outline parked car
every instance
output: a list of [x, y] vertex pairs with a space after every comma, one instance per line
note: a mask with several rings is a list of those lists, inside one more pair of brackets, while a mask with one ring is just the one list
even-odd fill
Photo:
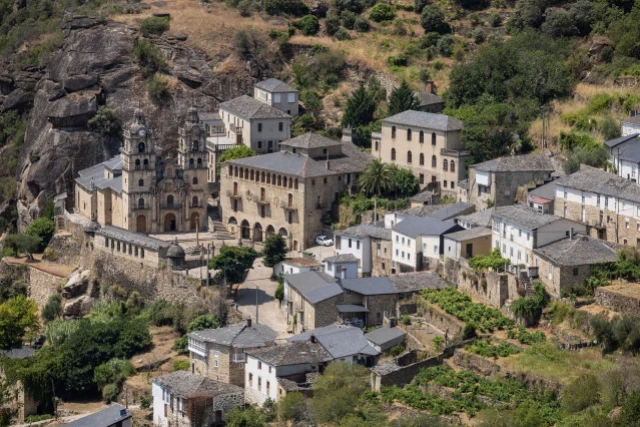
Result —
[[333, 244], [333, 240], [325, 235], [319, 235], [316, 239], [316, 243], [323, 246], [332, 246]]

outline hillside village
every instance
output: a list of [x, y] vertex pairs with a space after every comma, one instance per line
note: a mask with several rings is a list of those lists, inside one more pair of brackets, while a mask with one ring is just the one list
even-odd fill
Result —
[[339, 427], [498, 426], [640, 426], [640, 178], [640, 92], [637, 88], [640, 5], [616, 0], [473, 2], [462, 0], [399, 2], [340, 0], [191, 1], [71, 2], [0, 2], [0, 426], [191, 427], [335, 426]]

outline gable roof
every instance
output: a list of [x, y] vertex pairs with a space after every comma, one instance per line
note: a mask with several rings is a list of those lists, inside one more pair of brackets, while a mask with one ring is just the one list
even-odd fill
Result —
[[442, 114], [438, 114], [412, 110], [408, 110], [384, 119], [381, 122], [388, 124], [395, 124], [419, 127], [424, 128], [443, 131], [451, 131], [462, 130], [463, 122], [455, 118]]
[[631, 135], [622, 136], [604, 142], [605, 145], [610, 148], [610, 149], [615, 147], [628, 141], [630, 141], [636, 139], [640, 134], [640, 133], [629, 134]]
[[289, 85], [275, 78], [270, 78], [257, 83], [254, 86], [257, 88], [262, 89], [269, 92], [299, 92]]
[[331, 324], [327, 326], [310, 330], [294, 336], [287, 339], [288, 342], [304, 341], [308, 341], [313, 334], [318, 342], [335, 359], [341, 358], [353, 355], [362, 354], [375, 356], [379, 354], [367, 341], [362, 330], [351, 326]]
[[153, 238], [145, 234], [130, 231], [117, 227], [107, 225], [95, 231], [95, 234], [110, 238], [121, 240], [146, 249], [157, 251], [168, 247], [172, 244], [168, 242]]
[[239, 159], [231, 160], [224, 163], [234, 165], [250, 167], [273, 172], [278, 172], [303, 178], [329, 176], [335, 173], [325, 167], [323, 162], [316, 161], [309, 157], [299, 154], [283, 151], [277, 152]]
[[549, 260], [556, 265], [565, 266], [574, 266], [610, 262], [615, 262], [618, 258], [618, 253], [611, 243], [596, 239], [584, 235], [576, 234], [573, 239], [569, 238], [565, 238], [534, 250], [535, 253]]
[[287, 146], [305, 148], [315, 148], [328, 147], [332, 146], [341, 145], [341, 142], [323, 136], [312, 132], [308, 132], [299, 136], [280, 142], [280, 146]]
[[192, 396], [202, 396], [213, 397], [221, 395], [242, 393], [245, 391], [240, 387], [235, 385], [217, 381], [207, 377], [196, 375], [186, 371], [177, 371], [172, 373], [155, 378], [153, 382], [181, 398], [187, 399]]
[[16, 348], [9, 350], [4, 351], [0, 350], [0, 358], [5, 357], [11, 359], [22, 359], [34, 356], [37, 351], [32, 347], [23, 347], [19, 348]]
[[618, 148], [616, 150], [620, 159], [625, 160], [636, 162], [640, 162], [640, 140], [634, 139], [636, 140], [631, 140], [625, 143]]
[[314, 259], [309, 258], [305, 257], [297, 257], [293, 258], [289, 258], [285, 259], [280, 263], [297, 267], [309, 267], [322, 266], [322, 264]]
[[495, 208], [493, 215], [494, 218], [501, 218], [509, 221], [524, 228], [532, 231], [549, 224], [561, 220], [562, 218], [547, 214], [540, 213], [526, 206], [520, 205], [514, 205], [510, 206], [507, 206]]
[[322, 272], [310, 271], [302, 273], [285, 276], [285, 281], [305, 299], [313, 304], [341, 294], [342, 290], [336, 279]]
[[393, 231], [397, 232], [410, 237], [414, 237], [426, 235], [440, 235], [450, 230], [455, 227], [458, 227], [453, 220], [442, 221], [426, 217], [427, 218], [415, 217], [407, 217], [394, 226]]
[[484, 227], [474, 227], [476, 228], [467, 229], [447, 234], [444, 238], [449, 239], [456, 241], [463, 241], [492, 235], [491, 229]]
[[286, 366], [304, 364], [314, 364], [332, 361], [333, 359], [330, 354], [317, 342], [312, 342], [309, 340], [290, 342], [260, 349], [248, 350], [247, 354], [272, 366]]
[[368, 224], [360, 224], [341, 230], [334, 231], [336, 235], [351, 237], [356, 238], [361, 238], [370, 237], [379, 239], [384, 240], [391, 240], [391, 230], [386, 228]]
[[432, 271], [422, 271], [420, 272], [409, 273], [390, 276], [389, 278], [398, 293], [402, 293], [415, 292], [424, 289], [440, 289], [449, 287], [448, 283], [436, 273]]
[[556, 180], [556, 185], [604, 195], [618, 197], [629, 201], [640, 202], [640, 186], [634, 182], [614, 174], [595, 168], [584, 165], [581, 165], [581, 169], [570, 175]]
[[341, 253], [343, 254], [338, 254], [324, 259], [325, 262], [328, 262], [336, 264], [345, 263], [356, 263], [358, 262], [358, 258], [354, 255], [351, 253]]
[[418, 100], [421, 107], [430, 106], [430, 105], [443, 103], [443, 99], [439, 96], [429, 91], [420, 91], [413, 94]]
[[373, 162], [373, 156], [368, 152], [362, 150], [350, 141], [345, 141], [341, 143], [342, 156], [330, 159], [329, 169], [337, 173], [358, 173], [363, 171], [369, 163]]
[[489, 227], [491, 223], [491, 219], [493, 212], [494, 208], [487, 209], [470, 214], [457, 217], [457, 223], [463, 222], [470, 225], [472, 227]]
[[99, 411], [70, 422], [64, 424], [65, 426], [80, 427], [101, 427], [114, 425], [133, 416], [124, 406], [114, 403]]
[[122, 176], [118, 175], [111, 178], [105, 178], [105, 169], [109, 169], [110, 171], [119, 172], [122, 168], [122, 158], [118, 155], [106, 161], [82, 170], [78, 172], [79, 177], [75, 179], [75, 182], [86, 190], [93, 190], [92, 185], [96, 188], [101, 189], [110, 188], [119, 193], [121, 192], [122, 186]]
[[475, 205], [470, 203], [455, 202], [455, 203], [443, 205], [426, 205], [397, 211], [396, 215], [403, 217], [428, 217], [433, 219], [444, 220], [450, 219], [463, 214], [473, 212], [475, 209]]
[[526, 154], [522, 155], [501, 157], [484, 162], [469, 166], [479, 171], [492, 172], [518, 172], [541, 171], [546, 171], [551, 172], [555, 171], [555, 167], [550, 157], [545, 154], [532, 154]]
[[396, 327], [382, 327], [366, 334], [365, 337], [366, 339], [374, 344], [378, 345], [382, 345], [395, 339], [405, 336], [405, 332], [400, 329]]
[[253, 324], [249, 327], [246, 322], [242, 322], [230, 326], [214, 329], [208, 329], [199, 331], [191, 332], [189, 336], [208, 342], [241, 348], [245, 348], [265, 346], [274, 341], [277, 337], [277, 333], [267, 326], [260, 324]]
[[257, 119], [269, 119], [274, 118], [291, 119], [291, 116], [278, 109], [256, 99], [247, 95], [244, 95], [222, 103], [219, 106], [220, 109], [246, 120]]
[[554, 200], [555, 198], [556, 188], [557, 184], [555, 180], [554, 180], [528, 191], [528, 195], [531, 197], [540, 197], [547, 200]]
[[362, 295], [374, 295], [395, 294], [398, 292], [388, 277], [373, 277], [371, 278], [347, 279], [342, 279], [340, 283], [344, 289], [358, 293]]

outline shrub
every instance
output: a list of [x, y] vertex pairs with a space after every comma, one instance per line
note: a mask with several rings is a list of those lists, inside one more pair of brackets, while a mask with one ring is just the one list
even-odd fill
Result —
[[153, 75], [153, 76], [146, 80], [146, 88], [149, 95], [153, 100], [159, 101], [168, 96], [168, 83], [157, 75]]
[[63, 312], [62, 303], [62, 296], [57, 293], [50, 296], [46, 304], [42, 310], [42, 316], [46, 324], [62, 316]]
[[466, 323], [463, 329], [462, 335], [462, 339], [464, 340], [476, 337], [477, 335], [476, 328], [476, 324], [473, 322], [469, 322], [467, 323]]
[[140, 399], [140, 405], [141, 409], [149, 409], [151, 406], [153, 402], [153, 398], [152, 397], [148, 397], [142, 396]]
[[340, 28], [340, 21], [341, 23], [340, 17], [336, 14], [329, 14], [325, 19], [325, 29], [328, 35], [334, 35]]
[[119, 391], [121, 386], [127, 378], [135, 373], [135, 369], [130, 361], [122, 359], [111, 359], [111, 360], [96, 367], [94, 371], [94, 381], [98, 388], [101, 389], [110, 384], [115, 385]]
[[534, 292], [531, 296], [519, 298], [512, 302], [511, 309], [515, 315], [525, 319], [534, 323], [538, 322], [542, 313], [542, 311], [549, 301], [549, 296], [544, 287], [539, 281], [534, 284]]
[[488, 338], [483, 340], [477, 340], [471, 345], [465, 346], [465, 350], [479, 355], [483, 357], [490, 357], [497, 359], [500, 357], [507, 357], [513, 354], [519, 353], [519, 349], [508, 343], [503, 343], [496, 345], [491, 343], [491, 339]]
[[390, 349], [389, 352], [391, 356], [396, 357], [403, 353], [404, 351], [405, 350], [403, 345], [402, 344], [398, 344]]
[[577, 413], [599, 402], [600, 400], [600, 384], [595, 376], [590, 374], [583, 374], [570, 383], [563, 391], [561, 402], [563, 408], [571, 413]]
[[446, 34], [439, 39], [437, 45], [437, 50], [442, 56], [449, 57], [453, 54], [455, 42], [455, 40], [452, 35]]
[[468, 15], [468, 18], [472, 26], [478, 26], [483, 24], [483, 23], [478, 14], [474, 12]]
[[469, 266], [478, 272], [486, 270], [490, 268], [496, 271], [500, 270], [510, 263], [509, 259], [502, 258], [501, 253], [499, 248], [494, 248], [490, 254], [491, 255], [477, 255], [472, 257], [469, 261]]
[[173, 370], [176, 371], [188, 371], [190, 366], [189, 361], [190, 360], [182, 359], [178, 359], [173, 361]]
[[546, 336], [543, 332], [537, 331], [532, 332], [527, 330], [524, 326], [519, 326], [517, 329], [508, 331], [507, 336], [510, 339], [514, 339], [518, 340], [521, 344], [528, 345], [532, 345], [546, 342]]
[[443, 337], [439, 336], [437, 336], [433, 338], [432, 341], [434, 348], [438, 351], [440, 351], [445, 342]]
[[472, 31], [472, 39], [473, 37], [475, 43], [478, 44], [480, 44], [484, 42], [485, 40], [485, 35], [483, 31], [479, 28], [476, 29]]
[[429, 32], [421, 37], [419, 41], [419, 44], [420, 48], [425, 49], [433, 46], [437, 46], [438, 40], [439, 40], [441, 36], [439, 33], [433, 32]]
[[302, 34], [306, 36], [311, 36], [315, 35], [319, 32], [320, 26], [319, 21], [317, 17], [313, 15], [307, 15], [302, 18], [294, 23], [295, 27], [301, 30]]
[[424, 8], [424, 7], [428, 5], [430, 0], [414, 0], [414, 9], [416, 13], [421, 14]]
[[306, 410], [306, 399], [300, 392], [289, 392], [277, 402], [277, 409], [278, 419], [283, 422], [292, 421], [301, 421], [305, 414]]
[[169, 18], [151, 16], [145, 19], [140, 22], [140, 30], [143, 36], [148, 37], [151, 35], [159, 35], [169, 30]]
[[355, 21], [358, 15], [357, 15], [353, 12], [349, 10], [345, 10], [340, 13], [340, 19], [342, 26], [343, 26], [348, 29], [354, 29]]
[[392, 5], [385, 3], [378, 3], [370, 10], [369, 15], [370, 19], [376, 22], [390, 21], [395, 18], [395, 11]]
[[602, 120], [598, 124], [598, 130], [601, 134], [605, 140], [610, 140], [621, 136], [621, 131], [619, 126], [617, 122], [612, 117], [608, 116]]
[[154, 43], [149, 40], [143, 40], [138, 40], [134, 47], [133, 53], [135, 58], [138, 63], [147, 69], [149, 73], [165, 69], [167, 65], [159, 48]]
[[387, 60], [387, 64], [390, 66], [407, 66], [408, 64], [408, 57], [407, 55], [403, 53], [399, 53], [398, 55], [388, 57]]
[[354, 25], [354, 29], [358, 32], [365, 32], [369, 31], [370, 27], [370, 26], [369, 22], [366, 17], [362, 16], [358, 16], [355, 21]]
[[403, 315], [401, 318], [401, 323], [404, 325], [410, 325], [411, 323], [411, 319], [409, 315]]
[[362, 0], [334, 0], [335, 5], [337, 9], [341, 11], [344, 10], [349, 10], [357, 14], [361, 13], [364, 9], [364, 5]]
[[107, 384], [102, 390], [102, 396], [103, 400], [107, 403], [111, 403], [112, 402], [117, 401], [119, 393], [120, 393], [120, 388], [115, 384]]
[[283, 14], [297, 16], [302, 16], [308, 14], [310, 11], [306, 4], [299, 0], [265, 0], [265, 11], [270, 15], [278, 15]]
[[343, 28], [340, 28], [334, 35], [334, 37], [338, 40], [349, 40], [352, 38], [351, 37], [348, 31]]
[[488, 18], [488, 22], [491, 27], [495, 28], [499, 27], [502, 23], [502, 19], [499, 13], [495, 11], [494, 11], [492, 12], [491, 12]]
[[436, 5], [428, 5], [423, 8], [420, 21], [421, 25], [427, 33], [431, 32], [435, 32], [441, 34], [445, 34], [450, 32], [450, 28], [448, 24], [444, 21], [444, 14], [442, 10]]
[[31, 222], [25, 231], [25, 234], [41, 239], [36, 251], [43, 251], [48, 244], [55, 233], [55, 224], [53, 220], [45, 217], [41, 217]]

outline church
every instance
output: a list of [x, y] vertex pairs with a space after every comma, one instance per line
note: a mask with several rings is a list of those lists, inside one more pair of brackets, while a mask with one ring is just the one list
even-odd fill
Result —
[[98, 223], [102, 227], [110, 225], [133, 232], [144, 233], [181, 232], [207, 229], [206, 211], [208, 194], [208, 155], [206, 145], [207, 131], [195, 108], [189, 108], [184, 125], [179, 130], [179, 144], [176, 158], [161, 158], [160, 149], [154, 146], [152, 132], [147, 126], [143, 112], [136, 108], [133, 121], [123, 132], [124, 142], [120, 154], [104, 162], [80, 171], [75, 186], [75, 212]]

